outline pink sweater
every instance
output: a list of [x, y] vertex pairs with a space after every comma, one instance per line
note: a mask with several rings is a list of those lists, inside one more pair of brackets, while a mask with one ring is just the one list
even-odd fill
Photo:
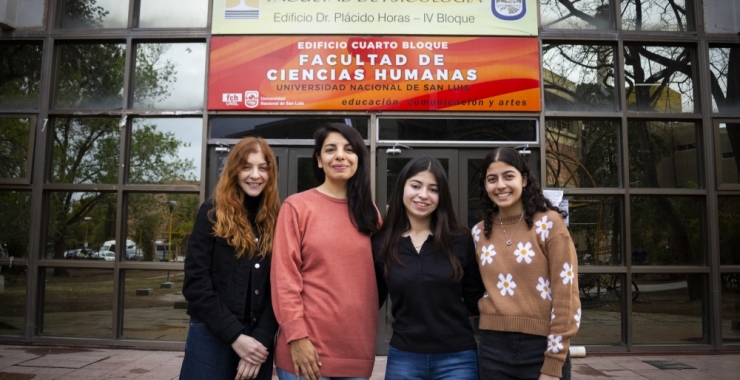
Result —
[[292, 373], [294, 369], [288, 343], [307, 336], [316, 349], [322, 364], [321, 375], [327, 377], [371, 377], [375, 356], [378, 309], [378, 296], [371, 249], [370, 237], [357, 231], [350, 220], [347, 201], [333, 198], [313, 189], [288, 197], [284, 202], [278, 216], [272, 259], [271, 282], [273, 307], [280, 327], [275, 350], [277, 367]]

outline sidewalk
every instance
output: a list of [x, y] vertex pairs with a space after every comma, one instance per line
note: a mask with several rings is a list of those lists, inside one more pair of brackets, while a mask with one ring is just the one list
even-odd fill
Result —
[[[0, 380], [105, 379], [169, 380], [178, 378], [180, 368], [183, 356], [183, 352], [91, 348], [0, 345]], [[649, 379], [666, 379], [673, 380], [694, 379], [698, 380], [731, 379], [738, 379], [740, 371], [740, 354], [722, 355], [715, 354], [699, 355], [644, 355], [626, 356], [621, 354], [617, 356], [591, 356], [586, 358], [573, 360], [573, 379], [621, 379], [626, 380]], [[383, 379], [385, 369], [386, 357], [377, 357], [372, 380]], [[659, 365], [688, 366], [694, 369], [659, 369], [645, 361], [655, 362]]]

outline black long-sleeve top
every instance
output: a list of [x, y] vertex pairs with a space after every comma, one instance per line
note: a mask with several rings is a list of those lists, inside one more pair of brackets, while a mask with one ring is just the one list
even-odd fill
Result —
[[394, 320], [392, 327], [394, 331], [389, 345], [401, 350], [418, 353], [452, 353], [477, 348], [472, 327], [468, 318], [469, 314], [478, 315], [478, 301], [484, 293], [484, 289], [477, 262], [473, 240], [469, 234], [453, 236], [453, 249], [465, 272], [461, 281], [453, 282], [451, 263], [444, 252], [434, 253], [434, 238], [430, 235], [417, 254], [410, 237], [402, 237], [398, 248], [400, 260], [406, 265], [390, 264], [388, 270], [388, 275], [384, 277], [384, 262], [380, 252], [383, 237], [377, 235], [372, 238], [372, 245], [380, 298], [384, 300], [389, 292]]
[[[183, 285], [183, 294], [189, 303], [187, 313], [203, 322], [209, 330], [223, 341], [230, 344], [234, 342], [240, 334], [253, 330], [248, 334], [265, 346], [269, 352], [273, 350], [274, 338], [278, 325], [272, 308], [270, 286], [270, 258], [262, 260], [257, 256], [250, 259], [245, 255], [237, 259], [235, 250], [224, 238], [218, 238], [213, 235], [213, 224], [208, 217], [208, 213], [213, 207], [213, 203], [210, 199], [202, 205], [198, 213], [188, 244], [188, 254], [185, 260], [185, 279]], [[255, 219], [262, 198], [245, 197], [245, 207], [255, 235], [259, 238], [259, 232], [255, 225]]]

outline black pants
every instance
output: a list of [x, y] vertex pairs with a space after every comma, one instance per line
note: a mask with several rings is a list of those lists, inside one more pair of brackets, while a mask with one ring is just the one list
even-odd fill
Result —
[[[480, 380], [537, 380], [545, 358], [544, 354], [547, 348], [547, 337], [514, 332], [504, 332], [484, 330], [480, 330], [479, 367]], [[569, 353], [562, 369], [562, 380], [571, 380], [571, 364]]]

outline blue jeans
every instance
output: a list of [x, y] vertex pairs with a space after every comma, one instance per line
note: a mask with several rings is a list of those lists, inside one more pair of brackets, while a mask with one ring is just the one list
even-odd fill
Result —
[[[284, 370], [278, 367], [276, 367], [278, 378], [280, 380], [296, 380], [295, 374]], [[351, 377], [321, 377], [320, 380], [368, 380], [367, 378]], [[301, 376], [299, 380], [306, 380], [305, 376]]]
[[[240, 359], [233, 349], [230, 344], [226, 343], [210, 332], [204, 324], [195, 318], [191, 318], [190, 325], [186, 342], [185, 353], [180, 374], [180, 380], [191, 380], [214, 379], [233, 380], [236, 376], [237, 367]], [[272, 378], [273, 358], [273, 351], [260, 368], [257, 379], [268, 380]]]
[[385, 379], [390, 380], [445, 380], [449, 379], [462, 380], [478, 380], [478, 367], [477, 352], [473, 350], [438, 354], [426, 354], [416, 353], [400, 350], [389, 346]]
[[[505, 332], [485, 330], [480, 330], [480, 372], [482, 380], [537, 380], [540, 375], [540, 371], [544, 361], [547, 348], [547, 337], [515, 332]], [[571, 364], [569, 353], [562, 369], [562, 375], [561, 380], [571, 380]]]

